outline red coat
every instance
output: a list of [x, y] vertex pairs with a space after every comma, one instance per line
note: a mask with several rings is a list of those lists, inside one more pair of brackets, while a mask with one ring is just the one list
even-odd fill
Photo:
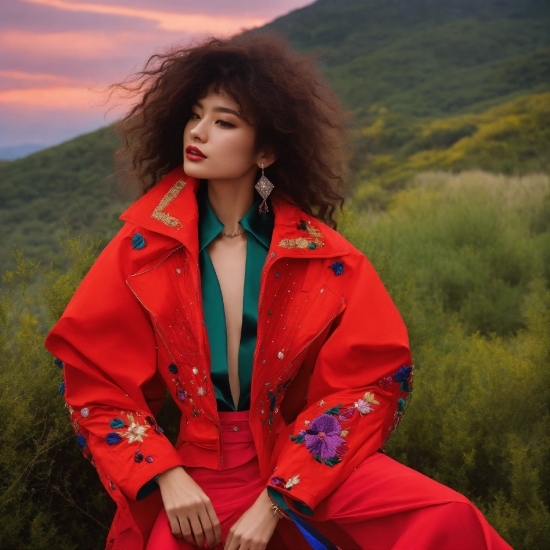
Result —
[[[106, 488], [119, 507], [108, 538], [113, 548], [142, 549], [161, 503], [159, 491], [137, 502], [137, 491], [157, 474], [178, 465], [220, 467], [221, 453], [216, 400], [209, 374], [209, 348], [203, 319], [198, 261], [198, 212], [195, 198], [198, 183], [177, 168], [123, 214], [126, 224], [99, 257], [47, 339], [47, 348], [65, 363], [66, 399], [80, 446], [92, 459]], [[335, 231], [287, 202], [274, 201], [275, 228], [262, 275], [252, 381], [250, 423], [255, 440], [260, 467], [267, 483], [312, 509], [341, 483], [359, 463], [381, 447], [401, 417], [412, 379], [407, 333], [398, 311], [366, 258]], [[183, 414], [176, 451], [154, 421], [167, 389]]]

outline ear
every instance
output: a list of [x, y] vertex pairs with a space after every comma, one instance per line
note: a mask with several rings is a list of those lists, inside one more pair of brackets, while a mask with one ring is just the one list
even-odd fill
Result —
[[271, 149], [261, 150], [257, 155], [256, 159], [256, 163], [259, 168], [263, 162], [264, 168], [266, 168], [273, 164], [276, 160], [276, 156], [275, 152]]

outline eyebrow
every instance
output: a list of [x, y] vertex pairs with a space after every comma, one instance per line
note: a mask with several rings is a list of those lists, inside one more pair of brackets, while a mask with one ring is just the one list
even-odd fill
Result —
[[[220, 106], [218, 106], [213, 108], [213, 111], [216, 112], [231, 114], [236, 116], [241, 119], [243, 118], [241, 114], [239, 112], [232, 109]], [[196, 101], [194, 104], [200, 108], [204, 108], [200, 101]]]

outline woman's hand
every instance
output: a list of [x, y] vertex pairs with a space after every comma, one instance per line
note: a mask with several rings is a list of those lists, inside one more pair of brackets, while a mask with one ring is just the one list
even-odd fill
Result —
[[230, 530], [223, 550], [264, 550], [272, 536], [277, 524], [278, 519], [273, 513], [271, 506], [271, 501], [265, 488], [256, 501], [237, 521]]
[[210, 500], [199, 486], [185, 471], [181, 466], [166, 471], [158, 476], [157, 481], [160, 488], [163, 503], [169, 520], [172, 533], [176, 538], [182, 538], [189, 543], [204, 549], [205, 540], [209, 548], [222, 543], [222, 535], [219, 521]]

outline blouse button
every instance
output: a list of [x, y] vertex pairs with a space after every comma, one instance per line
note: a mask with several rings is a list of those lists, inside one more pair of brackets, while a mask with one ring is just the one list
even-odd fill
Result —
[[239, 429], [236, 425], [233, 429], [233, 431], [238, 432], [239, 430]]

